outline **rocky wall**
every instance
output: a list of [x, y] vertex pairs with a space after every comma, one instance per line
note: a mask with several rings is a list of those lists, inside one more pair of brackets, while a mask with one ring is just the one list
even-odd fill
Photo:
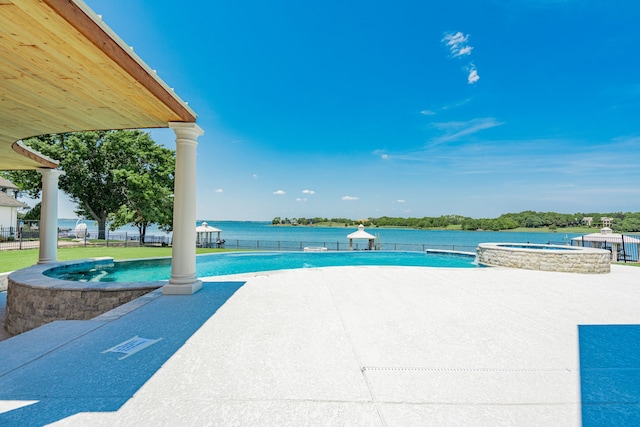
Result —
[[[42, 274], [44, 270], [54, 267], [55, 265], [40, 265], [13, 272], [8, 279], [8, 285], [4, 329], [10, 336], [19, 334], [56, 320], [89, 320], [141, 296], [162, 286], [165, 282], [143, 282], [121, 283], [81, 282], [65, 281], [47, 277]], [[76, 267], [79, 262], [73, 262]]]
[[530, 248], [514, 248], [504, 247], [497, 244], [480, 244], [477, 250], [477, 262], [483, 265], [508, 267], [535, 270], [580, 273], [602, 274], [610, 272], [611, 255], [608, 251], [595, 249], [580, 248], [561, 250], [563, 249], [544, 249], [544, 245], [537, 245]]

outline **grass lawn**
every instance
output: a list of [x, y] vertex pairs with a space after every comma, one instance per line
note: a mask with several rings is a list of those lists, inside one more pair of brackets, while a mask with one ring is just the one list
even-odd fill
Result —
[[[100, 257], [111, 257], [117, 260], [143, 258], [166, 257], [171, 256], [171, 247], [101, 247], [90, 246], [88, 247], [80, 246], [78, 247], [62, 247], [58, 249], [58, 260], [63, 261], [87, 258]], [[0, 252], [0, 273], [13, 271], [34, 265], [38, 260], [38, 249], [30, 249], [26, 250], [12, 250]], [[224, 249], [196, 248], [196, 254], [216, 252], [229, 251]]]

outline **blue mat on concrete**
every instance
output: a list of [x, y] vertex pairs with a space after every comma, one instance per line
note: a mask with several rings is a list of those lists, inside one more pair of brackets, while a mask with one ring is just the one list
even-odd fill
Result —
[[580, 364], [582, 410], [583, 427], [616, 426], [640, 426], [640, 325], [580, 325], [579, 330]]

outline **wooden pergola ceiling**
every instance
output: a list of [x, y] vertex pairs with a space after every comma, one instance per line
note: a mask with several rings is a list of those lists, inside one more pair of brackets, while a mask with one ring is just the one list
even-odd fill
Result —
[[55, 167], [55, 164], [16, 142], [35, 135], [86, 130], [152, 128], [167, 127], [169, 122], [196, 122], [196, 114], [111, 30], [81, 0], [0, 0], [0, 118], [0, 170]]

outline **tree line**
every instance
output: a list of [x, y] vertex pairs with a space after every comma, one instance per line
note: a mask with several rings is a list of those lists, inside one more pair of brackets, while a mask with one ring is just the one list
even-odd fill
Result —
[[325, 218], [321, 217], [307, 218], [288, 218], [275, 217], [272, 221], [272, 225], [308, 225], [321, 224], [343, 224], [346, 226], [353, 225], [357, 225], [362, 222], [346, 218]]
[[567, 214], [552, 212], [523, 211], [519, 213], [508, 213], [495, 218], [474, 218], [457, 215], [445, 215], [437, 217], [410, 218], [384, 216], [377, 218], [369, 218], [362, 220], [355, 220], [343, 218], [284, 218], [277, 217], [273, 219], [272, 224], [308, 225], [322, 223], [343, 223], [347, 225], [356, 225], [362, 223], [366, 226], [383, 227], [404, 227], [417, 229], [434, 228], [446, 228], [454, 226], [463, 230], [486, 230], [493, 231], [510, 230], [518, 228], [547, 228], [551, 230], [568, 227], [588, 227], [599, 228], [603, 226], [602, 218], [611, 218], [611, 229], [617, 232], [640, 232], [640, 212], [590, 213], [581, 213]]

